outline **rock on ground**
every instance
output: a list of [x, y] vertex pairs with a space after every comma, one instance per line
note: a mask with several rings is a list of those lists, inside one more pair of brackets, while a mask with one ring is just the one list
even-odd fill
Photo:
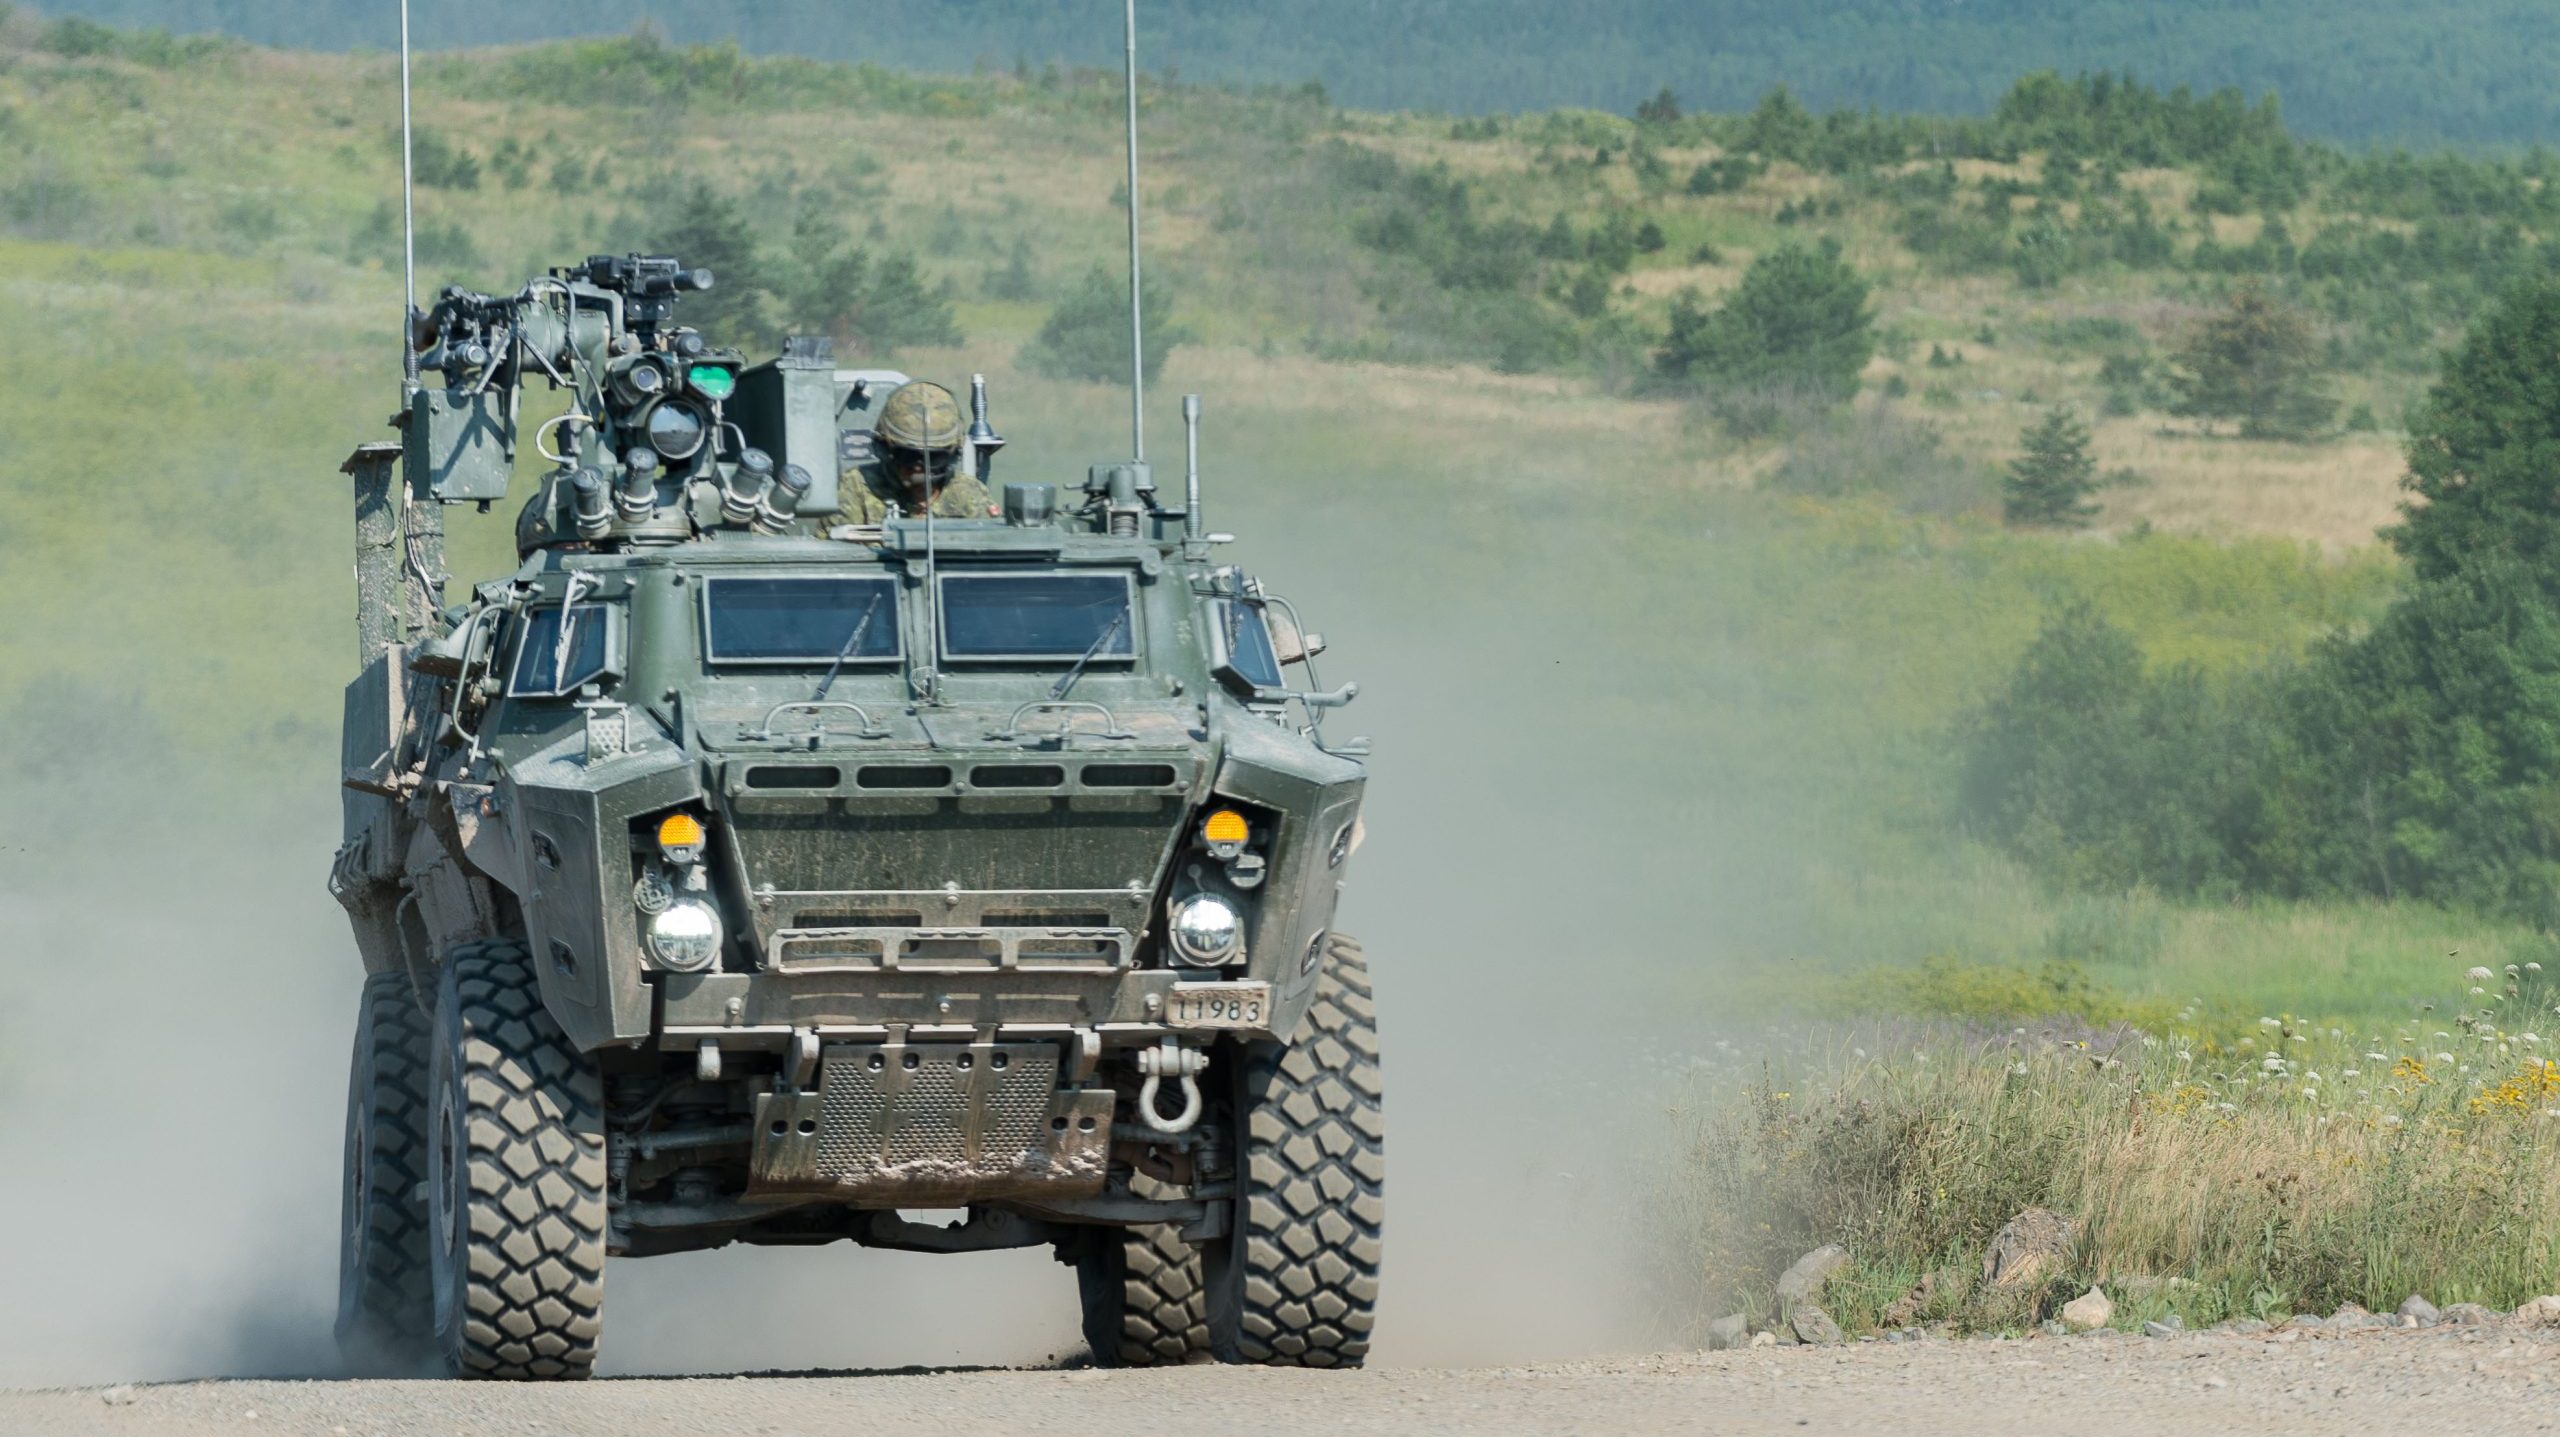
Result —
[[2058, 1314], [2062, 1323], [2075, 1330], [2083, 1331], [2108, 1326], [2114, 1312], [2114, 1304], [2101, 1289], [2093, 1286], [2085, 1294], [2063, 1305]]
[[2450, 1324], [2464, 1326], [2480, 1326], [2494, 1324], [2500, 1320], [2500, 1314], [2482, 1305], [2474, 1303], [2456, 1303], [2444, 1308], [2441, 1313], [2441, 1321]]
[[2044, 1208], [2031, 1208], [2017, 1214], [1996, 1233], [1983, 1261], [1982, 1278], [1996, 1289], [2013, 1290], [2034, 1283], [2066, 1260], [2078, 1237], [2078, 1223]]
[[2396, 1310], [2398, 1317], [2416, 1319], [2420, 1326], [2432, 1325], [2441, 1320], [2442, 1314], [2422, 1296], [2412, 1294]]
[[1824, 1346], [1839, 1345], [1845, 1341], [1844, 1335], [1834, 1320], [1820, 1307], [1807, 1304], [1796, 1308], [1789, 1319], [1789, 1324], [1798, 1340], [1809, 1345]]
[[1850, 1255], [1845, 1248], [1835, 1244], [1825, 1246], [1803, 1255], [1780, 1276], [1775, 1286], [1775, 1297], [1782, 1319], [1800, 1306], [1818, 1303], [1830, 1278], [1849, 1263]]
[[2530, 1300], [2517, 1308], [2514, 1315], [2517, 1320], [2535, 1326], [2548, 1326], [2560, 1324], [2560, 1295], [2545, 1295]]
[[1748, 1318], [1744, 1314], [1734, 1313], [1717, 1319], [1709, 1323], [1706, 1330], [1706, 1344], [1709, 1350], [1724, 1350], [1742, 1346], [1750, 1338]]

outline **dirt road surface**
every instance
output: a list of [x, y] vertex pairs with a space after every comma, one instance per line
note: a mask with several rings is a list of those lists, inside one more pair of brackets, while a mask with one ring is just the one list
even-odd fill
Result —
[[1138, 1372], [995, 1370], [611, 1380], [576, 1386], [509, 1387], [431, 1382], [230, 1381], [0, 1394], [0, 1432], [15, 1434], [291, 1434], [297, 1437], [489, 1437], [705, 1433], [813, 1437], [925, 1430], [958, 1434], [1183, 1432], [1188, 1437], [1281, 1437], [1297, 1433], [1634, 1434], [1888, 1433], [1982, 1437], [2042, 1437], [2055, 1431], [2189, 1436], [2209, 1432], [2352, 1434], [2414, 1430], [2560, 1432], [2560, 1336], [2501, 1328], [2260, 1339], [2204, 1334], [2152, 1340], [2120, 1336], [1764, 1350], [1485, 1369], [1380, 1368], [1346, 1375], [1212, 1367]]

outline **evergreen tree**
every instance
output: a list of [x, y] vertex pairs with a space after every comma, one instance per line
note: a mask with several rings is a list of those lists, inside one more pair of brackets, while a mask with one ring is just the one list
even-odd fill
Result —
[[677, 322], [701, 331], [713, 344], [754, 348], [766, 344], [772, 337], [770, 277], [751, 228], [737, 202], [697, 180], [667, 214], [649, 241], [650, 252], [673, 255], [688, 266], [712, 270], [714, 283], [710, 290], [686, 295], [677, 306]]
[[2539, 573], [2554, 574], [2560, 559], [2560, 420], [2560, 282], [2545, 280], [2519, 286], [2474, 324], [2463, 343], [2442, 361], [2441, 376], [2410, 426], [2406, 488], [2415, 498], [2404, 509], [2405, 521], [2385, 535], [2423, 578], [2441, 578], [2496, 554], [2512, 555]]
[[1039, 291], [1039, 279], [1033, 265], [1032, 252], [1027, 236], [1018, 235], [1011, 246], [1005, 267], [989, 272], [984, 288], [989, 298], [1019, 302], [1034, 299]]
[[1675, 301], [1665, 342], [1655, 355], [1656, 371], [1669, 380], [1701, 379], [1736, 388], [1797, 389], [1826, 400], [1845, 400], [1853, 394], [1875, 347], [1867, 284], [1840, 258], [1837, 245], [1827, 241], [1815, 250], [1791, 245], [1760, 256], [1722, 306], [1707, 312], [1688, 294]]
[[2014, 524], [2071, 527], [2084, 526], [2098, 511], [2090, 496], [2099, 488], [2089, 429], [2065, 406], [2057, 406], [2020, 434], [2024, 453], [2011, 463], [2002, 484], [2004, 518]]
[[[1025, 361], [1048, 377], [1104, 383], [1126, 383], [1130, 373], [1130, 332], [1126, 281], [1097, 265], [1056, 308], [1024, 352]], [[1155, 271], [1148, 272], [1144, 289], [1145, 381], [1154, 383], [1170, 350], [1194, 337], [1170, 321], [1171, 301]]]
[[2226, 308], [2198, 324], [2177, 356], [2178, 370], [2171, 379], [2178, 396], [2172, 412], [2208, 421], [2236, 420], [2244, 438], [2308, 439], [2325, 426], [2336, 407], [2317, 381], [2320, 352], [2307, 319], [2252, 285], [2235, 292]]
[[796, 224], [786, 263], [779, 267], [777, 298], [794, 332], [828, 334], [850, 353], [881, 353], [918, 345], [956, 345], [962, 341], [948, 289], [927, 284], [913, 255], [896, 251], [876, 259], [864, 248], [848, 244], [834, 221], [812, 211]]

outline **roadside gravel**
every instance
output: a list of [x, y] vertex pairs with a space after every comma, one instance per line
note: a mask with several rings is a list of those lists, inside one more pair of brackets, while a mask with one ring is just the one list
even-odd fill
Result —
[[2368, 1433], [2433, 1425], [2471, 1432], [2560, 1432], [2560, 1333], [2511, 1326], [2246, 1337], [2210, 1332], [2150, 1339], [2116, 1335], [1744, 1350], [1478, 1370], [1393, 1368], [1338, 1374], [1199, 1367], [1169, 1371], [985, 1370], [607, 1380], [582, 1385], [512, 1387], [453, 1383], [247, 1380], [0, 1394], [0, 1434], [308, 1434], [312, 1437], [622, 1437], [626, 1434], [705, 1433], [807, 1437], [923, 1430], [955, 1434], [1183, 1432], [1188, 1437], [1276, 1437], [1294, 1433], [1639, 1434], [1874, 1433], [2025, 1437], [2053, 1434]]

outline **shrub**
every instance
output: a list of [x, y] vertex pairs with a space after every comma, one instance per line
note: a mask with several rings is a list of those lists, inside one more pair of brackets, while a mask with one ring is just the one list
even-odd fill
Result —
[[1757, 258], [1724, 304], [1711, 312], [1700, 308], [1695, 296], [1685, 295], [1674, 304], [1667, 337], [1655, 356], [1656, 373], [1671, 379], [1704, 380], [1730, 387], [1786, 386], [1838, 402], [1851, 396], [1876, 347], [1866, 283], [1840, 257], [1835, 243], [1811, 249], [1790, 245]]
[[1947, 453], [1939, 433], [1928, 425], [1903, 417], [1881, 404], [1836, 414], [1798, 435], [1784, 460], [1761, 481], [1770, 490], [1811, 497], [1837, 498], [1871, 494], [1887, 497], [1899, 508], [1909, 513], [1954, 514], [1984, 508], [1989, 496], [1980, 471], [1961, 457]]
[[1960, 728], [1960, 804], [1969, 826], [2051, 878], [2098, 887], [2154, 886], [2181, 892], [2230, 883], [2234, 868], [2230, 810], [2248, 768], [2245, 725], [2229, 721], [2227, 701], [2190, 668], [2151, 671], [2129, 635], [2083, 603], [2053, 614], [2002, 689]]

